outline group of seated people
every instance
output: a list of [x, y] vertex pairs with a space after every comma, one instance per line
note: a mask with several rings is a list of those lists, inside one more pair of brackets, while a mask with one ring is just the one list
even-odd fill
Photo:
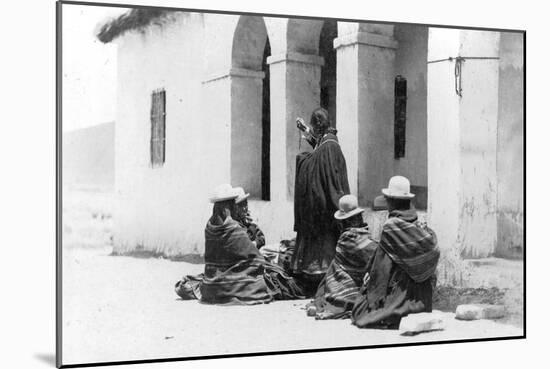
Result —
[[410, 191], [410, 183], [405, 177], [396, 176], [391, 178], [387, 188], [382, 189], [382, 195], [375, 201], [388, 211], [388, 217], [383, 226], [379, 241], [375, 240], [363, 218], [364, 209], [359, 207], [357, 198], [349, 193], [339, 199], [339, 209], [333, 214], [340, 231], [333, 259], [313, 294], [309, 293], [292, 274], [292, 270], [279, 263], [272, 262], [268, 252], [264, 252], [265, 238], [258, 226], [251, 221], [247, 200], [248, 196], [242, 188], [234, 188], [228, 184], [219, 186], [210, 200], [213, 204], [213, 210], [205, 230], [205, 272], [197, 276], [186, 276], [176, 283], [176, 293], [183, 299], [197, 299], [204, 303], [215, 304], [253, 304], [266, 303], [276, 300], [313, 298], [307, 306], [308, 315], [320, 319], [337, 319], [350, 318], [353, 324], [359, 327], [398, 329], [401, 318], [411, 313], [428, 312], [432, 310], [432, 294], [435, 283], [435, 272], [439, 258], [436, 235], [425, 223], [419, 221], [416, 211], [410, 202], [414, 196]]

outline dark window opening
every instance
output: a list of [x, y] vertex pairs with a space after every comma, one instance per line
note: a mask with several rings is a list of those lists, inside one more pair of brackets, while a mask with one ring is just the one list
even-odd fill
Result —
[[166, 108], [165, 89], [154, 90], [152, 94], [151, 105], [151, 134], [150, 149], [151, 163], [153, 167], [162, 166], [165, 161], [165, 128]]
[[321, 70], [320, 91], [320, 106], [328, 111], [333, 127], [336, 127], [336, 64], [337, 60], [336, 51], [334, 48], [334, 40], [337, 36], [337, 21], [326, 20], [321, 31], [319, 45], [319, 55], [324, 58], [324, 65]]
[[270, 200], [270, 132], [271, 127], [270, 120], [270, 81], [269, 68], [267, 64], [267, 57], [271, 55], [271, 51], [269, 41], [267, 38], [264, 50], [262, 69], [264, 71], [265, 75], [263, 82], [262, 99], [262, 150], [261, 177], [261, 199], [268, 201]]
[[407, 82], [405, 78], [400, 75], [395, 77], [394, 96], [394, 157], [397, 159], [405, 157], [406, 133], [406, 112], [407, 90]]

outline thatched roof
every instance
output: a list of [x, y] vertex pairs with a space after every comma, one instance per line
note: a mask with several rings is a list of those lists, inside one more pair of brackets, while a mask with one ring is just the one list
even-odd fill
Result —
[[102, 25], [96, 35], [99, 40], [104, 43], [108, 43], [117, 37], [128, 31], [142, 29], [152, 24], [161, 25], [166, 20], [166, 16], [174, 11], [155, 8], [147, 9], [148, 8], [140, 9], [133, 9]]

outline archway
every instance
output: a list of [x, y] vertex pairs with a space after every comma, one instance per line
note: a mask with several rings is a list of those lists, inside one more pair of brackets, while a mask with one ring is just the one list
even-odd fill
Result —
[[231, 69], [230, 73], [231, 79], [231, 181], [233, 185], [241, 186], [255, 198], [270, 200], [270, 136], [269, 83], [266, 77], [267, 71], [266, 59], [270, 53], [267, 33], [263, 18], [251, 16], [241, 16], [236, 27], [233, 39]]

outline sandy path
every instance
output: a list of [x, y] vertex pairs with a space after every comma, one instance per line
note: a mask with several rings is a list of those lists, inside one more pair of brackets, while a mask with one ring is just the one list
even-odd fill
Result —
[[180, 301], [173, 291], [173, 285], [182, 275], [200, 273], [204, 266], [158, 259], [143, 259], [108, 256], [110, 248], [99, 249], [73, 249], [63, 252], [63, 364], [195, 356], [337, 347], [375, 345], [397, 343], [521, 335], [523, 329], [490, 321], [463, 322], [455, 320], [452, 313], [446, 314], [446, 327], [444, 331], [426, 333], [413, 337], [400, 336], [396, 331], [358, 329], [351, 325], [349, 320], [317, 321], [306, 316], [302, 308], [306, 301], [287, 301], [255, 306], [232, 306], [228, 307], [204, 305], [194, 301]]

